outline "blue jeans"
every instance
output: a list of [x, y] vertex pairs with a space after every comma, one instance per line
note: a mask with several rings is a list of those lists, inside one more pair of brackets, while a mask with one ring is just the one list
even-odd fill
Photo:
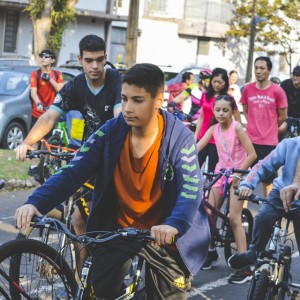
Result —
[[[260, 208], [256, 216], [255, 216], [251, 243], [249, 246], [249, 250], [254, 254], [255, 252], [255, 257], [259, 252], [264, 251], [270, 238], [273, 231], [273, 225], [276, 219], [281, 213], [274, 209], [267, 203], [263, 203]], [[268, 196], [268, 201], [275, 206], [284, 207], [280, 198], [280, 192], [276, 189], [272, 189]], [[300, 219], [299, 214], [295, 214], [293, 218], [294, 227], [296, 231], [295, 233], [297, 242], [299, 248], [300, 243], [300, 239], [299, 235], [300, 231]]]

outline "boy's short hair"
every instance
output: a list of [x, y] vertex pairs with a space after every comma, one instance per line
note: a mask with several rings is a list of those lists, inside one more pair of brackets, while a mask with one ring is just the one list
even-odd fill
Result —
[[100, 37], [96, 35], [90, 34], [92, 35], [87, 35], [80, 40], [79, 45], [80, 56], [82, 57], [83, 53], [83, 51], [91, 52], [104, 51], [105, 54], [106, 50], [106, 45], [104, 40]]
[[152, 98], [156, 97], [158, 93], [163, 93], [164, 89], [164, 74], [161, 69], [157, 66], [153, 64], [147, 63], [141, 63], [134, 65], [126, 71], [122, 78], [122, 84], [126, 83], [130, 85], [135, 85], [141, 88], [143, 88], [149, 93], [150, 93]]

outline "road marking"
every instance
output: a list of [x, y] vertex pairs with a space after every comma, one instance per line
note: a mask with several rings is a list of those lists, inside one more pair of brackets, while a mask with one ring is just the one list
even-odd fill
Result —
[[206, 296], [206, 295], [202, 293], [206, 291], [212, 290], [219, 287], [224, 285], [228, 285], [228, 279], [231, 277], [229, 276], [227, 277], [221, 278], [215, 281], [207, 283], [199, 287], [193, 287], [189, 294], [192, 296], [200, 295], [203, 299], [208, 300], [212, 300]]
[[8, 216], [10, 217], [1, 217], [0, 219], [2, 220], [6, 220], [13, 219], [16, 217], [12, 216]]

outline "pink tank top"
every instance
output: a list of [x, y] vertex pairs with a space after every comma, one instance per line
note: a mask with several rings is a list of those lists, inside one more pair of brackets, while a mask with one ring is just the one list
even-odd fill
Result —
[[213, 134], [219, 158], [219, 162], [217, 163], [215, 171], [218, 172], [222, 168], [240, 168], [247, 156], [247, 153], [241, 143], [236, 134], [235, 127], [238, 122], [233, 119], [230, 126], [227, 130], [223, 131], [220, 126], [220, 124], [216, 124]]

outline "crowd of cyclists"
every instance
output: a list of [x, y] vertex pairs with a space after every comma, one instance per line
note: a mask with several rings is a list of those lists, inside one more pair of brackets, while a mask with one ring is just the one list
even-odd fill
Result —
[[[281, 140], [288, 128], [287, 117], [300, 118], [300, 65], [294, 68], [291, 78], [279, 84], [269, 80], [272, 69], [271, 59], [262, 55], [254, 61], [255, 82], [245, 84], [242, 93], [236, 83], [238, 73], [234, 70], [229, 73], [223, 68], [201, 69], [198, 82], [194, 83], [194, 74], [188, 72], [183, 74], [181, 83], [165, 86], [163, 73], [157, 66], [150, 64], [136, 64], [121, 74], [117, 70], [104, 68], [107, 57], [105, 43], [99, 36], [89, 35], [81, 40], [79, 46], [79, 60], [83, 67], [84, 72], [63, 86], [46, 112], [40, 116], [24, 141], [16, 150], [16, 159], [25, 161], [27, 151], [51, 131], [60, 116], [72, 110], [79, 110], [85, 120], [84, 143], [68, 167], [52, 176], [29, 197], [25, 204], [16, 210], [16, 220], [18, 228], [27, 228], [34, 214], [45, 214], [72, 194], [87, 180], [92, 180], [95, 188], [91, 201], [91, 214], [86, 225], [75, 212], [74, 222], [77, 234], [113, 226], [149, 229], [157, 244], [147, 246], [120, 241], [94, 251], [96, 262], [92, 277], [98, 299], [107, 299], [116, 296], [128, 268], [128, 260], [134, 252], [146, 257], [149, 266], [146, 270], [147, 281], [146, 294], [151, 295], [151, 299], [186, 299], [191, 279], [200, 269], [207, 271], [220, 257], [210, 236], [207, 214], [202, 202], [202, 186], [201, 167], [215, 173], [222, 168], [251, 169], [249, 175], [241, 182], [241, 174], [233, 174], [230, 203], [230, 220], [239, 253], [228, 259], [229, 266], [236, 271], [229, 279], [230, 283], [244, 283], [252, 278], [252, 266], [259, 252], [265, 248], [272, 230], [272, 222], [276, 216], [267, 206], [262, 206], [255, 218], [252, 241], [248, 251], [241, 218], [244, 201], [239, 201], [233, 190], [239, 188], [241, 196], [250, 195], [260, 181], [263, 185], [265, 197], [288, 210], [293, 199], [300, 198], [300, 137]], [[195, 132], [189, 131], [180, 118], [171, 116], [175, 111], [182, 112], [184, 102], [191, 98], [191, 108], [188, 115], [196, 125]], [[219, 194], [222, 189], [222, 179], [214, 185], [208, 200], [217, 207], [221, 206]], [[161, 109], [164, 91], [168, 91], [170, 95], [167, 111]], [[240, 107], [247, 121], [245, 130], [241, 123]], [[184, 284], [175, 284], [182, 276]], [[280, 176], [276, 172], [283, 166]]]

